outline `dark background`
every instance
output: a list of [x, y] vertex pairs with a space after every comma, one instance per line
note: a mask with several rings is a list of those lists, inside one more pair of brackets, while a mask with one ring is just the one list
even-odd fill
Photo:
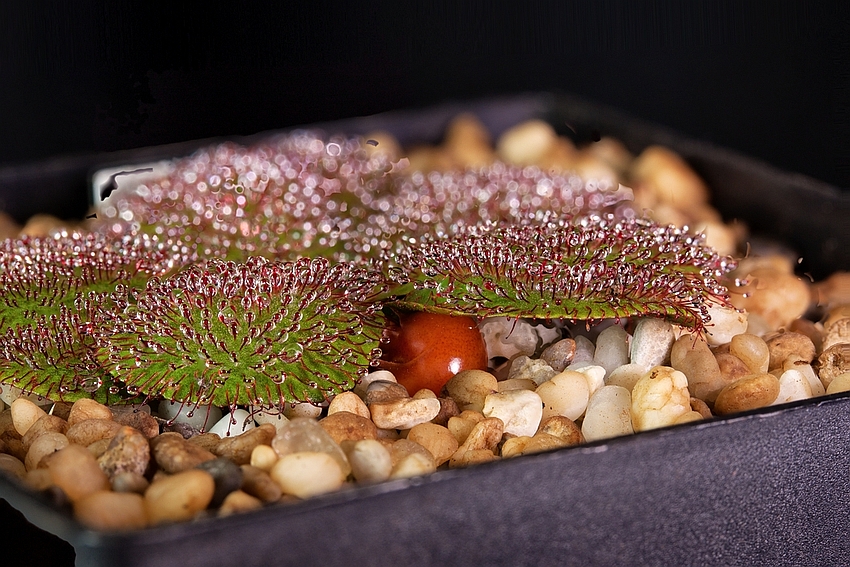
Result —
[[139, 147], [213, 136], [245, 135], [276, 128], [456, 100], [536, 90], [566, 91], [621, 108], [639, 116], [843, 187], [850, 187], [850, 10], [845, 2], [560, 2], [501, 5], [470, 1], [447, 7], [431, 3], [371, 2], [344, 7], [316, 2], [262, 5], [216, 2], [154, 10], [145, 3], [3, 2], [0, 12], [0, 166], [28, 163], [52, 156]]

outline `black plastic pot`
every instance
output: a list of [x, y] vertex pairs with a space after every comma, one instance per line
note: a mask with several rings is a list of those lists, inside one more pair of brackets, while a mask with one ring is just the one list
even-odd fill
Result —
[[[123, 534], [102, 534], [84, 528], [63, 511], [0, 477], [0, 496], [37, 526], [73, 544], [78, 565], [199, 565], [346, 565], [841, 565], [850, 564], [850, 490], [850, 399], [843, 394], [696, 423], [460, 470], [442, 471], [427, 477], [351, 489], [296, 504], [274, 506], [249, 514], [164, 526]], [[385, 114], [322, 125], [329, 132], [361, 133], [384, 128], [404, 143], [437, 141], [449, 120], [461, 111], [474, 111], [495, 135], [523, 120], [539, 116], [581, 140], [601, 134], [618, 137], [634, 152], [658, 142], [679, 151], [710, 184], [716, 206], [727, 219], [741, 219], [756, 233], [776, 238], [800, 252], [802, 271], [820, 277], [850, 266], [850, 198], [833, 187], [770, 166], [572, 97], [545, 93]], [[0, 195], [18, 216], [30, 215], [20, 189], [39, 185], [43, 202], [78, 203], [77, 209], [86, 211], [88, 173], [101, 166], [137, 162], [187, 153], [199, 143], [69, 159], [43, 172], [41, 185], [38, 168], [0, 171]], [[5, 526], [16, 520], [14, 511], [2, 510]], [[34, 545], [51, 546], [57, 542], [46, 535]]]

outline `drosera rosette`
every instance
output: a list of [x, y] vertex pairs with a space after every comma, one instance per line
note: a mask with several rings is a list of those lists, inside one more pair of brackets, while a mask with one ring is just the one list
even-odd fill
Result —
[[165, 275], [194, 259], [192, 250], [147, 236], [127, 236], [112, 238], [97, 234], [78, 232], [60, 232], [51, 237], [11, 239], [0, 242], [0, 293], [4, 300], [0, 308], [0, 384], [10, 385], [55, 401], [69, 401], [89, 397], [102, 402], [117, 403], [127, 400], [126, 394], [93, 357], [98, 334], [103, 332], [109, 309], [115, 310], [125, 301], [128, 291], [142, 286], [151, 277]]
[[326, 137], [319, 131], [297, 131], [246, 147], [229, 142], [199, 150], [191, 156], [176, 160], [171, 172], [159, 179], [116, 191], [101, 204], [92, 224], [94, 230], [115, 235], [139, 232], [179, 240], [197, 247], [203, 256], [239, 260], [255, 254], [274, 259], [292, 259], [313, 248], [332, 248], [336, 242], [339, 229], [326, 221], [328, 211], [345, 213], [355, 191], [377, 192], [396, 163], [388, 153], [377, 151], [360, 138], [338, 136]]
[[388, 293], [397, 297], [391, 304], [401, 309], [478, 317], [502, 316], [548, 320], [561, 319], [592, 322], [636, 316], [652, 316], [665, 318], [699, 333], [710, 322], [709, 307], [715, 305], [730, 307], [727, 290], [720, 280], [736, 265], [731, 258], [722, 257], [704, 244], [701, 235], [690, 235], [686, 229], [660, 225], [650, 220], [634, 218], [617, 219], [610, 215], [588, 215], [569, 220], [512, 226], [492, 224], [470, 227], [453, 236], [427, 239], [387, 258], [387, 274], [398, 285]]
[[193, 265], [170, 277], [150, 280], [126, 310], [116, 314], [114, 332], [104, 336], [97, 359], [125, 382], [131, 392], [197, 407], [212, 405], [231, 408], [231, 413], [239, 405], [281, 409], [284, 404], [302, 402], [321, 403], [333, 395], [352, 388], [380, 355], [379, 342], [383, 325], [381, 312], [371, 298], [386, 288], [378, 273], [350, 263], [331, 263], [323, 258], [278, 262], [256, 256], [239, 263], [217, 259]]
[[489, 165], [456, 170], [423, 172], [402, 169], [392, 174], [392, 182], [379, 194], [360, 193], [360, 203], [354, 203], [342, 214], [329, 214], [329, 224], [338, 228], [342, 235], [337, 250], [347, 258], [378, 258], [383, 252], [400, 250], [421, 238], [434, 234], [451, 235], [470, 227], [484, 223], [515, 224], [539, 223], [546, 218], [559, 218], [611, 213], [620, 218], [636, 216], [631, 189], [604, 179], [584, 179], [572, 172], [548, 172], [536, 166], [519, 166], [496, 162]]

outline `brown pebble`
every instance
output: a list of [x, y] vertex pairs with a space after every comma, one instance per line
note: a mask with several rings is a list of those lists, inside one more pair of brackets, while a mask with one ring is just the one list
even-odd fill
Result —
[[112, 441], [112, 438], [106, 438], [95, 441], [86, 447], [96, 458], [99, 458], [105, 453]]
[[440, 404], [440, 410], [438, 414], [431, 422], [438, 425], [447, 426], [448, 420], [452, 417], [459, 415], [460, 411], [455, 401], [450, 397], [448, 398], [439, 398]]
[[579, 426], [572, 420], [564, 416], [556, 415], [558, 416], [552, 416], [542, 421], [537, 432], [555, 436], [564, 442], [566, 447], [580, 444], [584, 442], [584, 437]]
[[155, 437], [159, 434], [159, 424], [153, 416], [143, 411], [137, 410], [129, 410], [131, 411], [116, 412], [113, 420], [122, 425], [131, 427], [139, 431], [148, 439]]
[[215, 454], [215, 449], [222, 440], [220, 436], [214, 433], [203, 433], [187, 438], [187, 442], [202, 448]]
[[267, 472], [251, 465], [242, 465], [243, 476], [241, 490], [259, 499], [264, 502], [276, 502], [282, 497], [282, 491], [279, 485], [275, 483]]
[[372, 421], [361, 416], [347, 411], [339, 411], [326, 417], [318, 422], [321, 427], [325, 430], [336, 443], [340, 444], [344, 441], [349, 440], [355, 441], [365, 439], [377, 439], [377, 427]]
[[266, 423], [238, 435], [221, 439], [220, 441], [212, 452], [221, 457], [226, 457], [238, 465], [248, 464], [250, 462], [251, 454], [255, 447], [259, 445], [270, 445], [277, 431], [275, 425]]
[[716, 352], [714, 356], [717, 362], [724, 384], [730, 384], [753, 373], [742, 360], [733, 354], [726, 352]]
[[94, 456], [84, 447], [77, 445], [70, 445], [48, 457], [46, 461], [53, 483], [64, 491], [71, 501], [75, 501], [91, 493], [101, 490], [109, 490], [110, 486], [107, 475], [101, 470]]
[[167, 473], [178, 473], [195, 467], [199, 464], [216, 458], [215, 454], [200, 447], [189, 443], [177, 433], [163, 434], [151, 440], [152, 454], [157, 464]]
[[690, 404], [691, 410], [700, 414], [704, 420], [712, 417], [712, 413], [709, 407], [704, 401], [694, 397], [690, 397]]
[[796, 332], [788, 331], [778, 333], [768, 337], [767, 336], [765, 341], [768, 347], [770, 355], [769, 362], [769, 369], [773, 370], [781, 367], [789, 356], [794, 355], [800, 360], [804, 360], [808, 363], [812, 362], [816, 355], [815, 345], [809, 337], [802, 333]]
[[117, 474], [125, 472], [131, 472], [142, 476], [147, 469], [150, 459], [150, 448], [147, 438], [140, 431], [128, 426], [121, 426], [117, 433], [112, 439], [106, 451], [97, 459], [102, 470], [111, 477]]
[[50, 414], [60, 418], [66, 421], [68, 420], [72, 406], [72, 404], [67, 402], [62, 402], [60, 401], [53, 404], [49, 412]]
[[73, 423], [69, 422], [69, 427], [66, 434], [70, 442], [78, 445], [87, 446], [101, 439], [113, 438], [122, 426], [110, 419], [94, 418]]
[[379, 403], [390, 402], [410, 397], [406, 388], [398, 383], [381, 381], [370, 384], [365, 397], [365, 403], [369, 406], [374, 403]]
[[773, 374], [760, 374], [748, 376], [723, 388], [718, 395], [714, 405], [714, 412], [719, 415], [725, 415], [753, 409], [767, 406], [775, 401], [779, 393], [779, 381]]
[[74, 515], [77, 520], [91, 529], [107, 531], [124, 531], [144, 528], [148, 524], [143, 496], [130, 492], [96, 491], [74, 502]]
[[110, 483], [113, 491], [118, 492], [131, 492], [143, 494], [149, 485], [149, 481], [143, 476], [131, 471], [126, 471], [117, 473], [110, 478]]

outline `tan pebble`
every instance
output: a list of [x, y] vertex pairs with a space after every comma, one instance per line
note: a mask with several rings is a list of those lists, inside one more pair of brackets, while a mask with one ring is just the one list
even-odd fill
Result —
[[90, 444], [86, 447], [96, 458], [100, 458], [107, 450], [112, 441], [112, 438], [106, 438], [104, 439], [100, 439]]
[[802, 333], [790, 331], [776, 333], [766, 338], [766, 343], [769, 350], [769, 370], [779, 368], [789, 356], [793, 355], [800, 359], [810, 363], [816, 357], [816, 351], [815, 346], [811, 338]]
[[247, 464], [250, 462], [252, 452], [257, 445], [270, 445], [277, 432], [276, 428], [273, 424], [264, 423], [245, 432], [234, 436], [221, 439], [212, 452], [219, 457], [226, 457], [238, 465]]
[[24, 450], [28, 450], [34, 439], [43, 433], [48, 431], [57, 432], [65, 435], [69, 427], [67, 421], [53, 415], [45, 414], [28, 429], [26, 433], [21, 439]]
[[190, 469], [168, 476], [161, 477], [150, 484], [144, 495], [145, 507], [151, 524], [157, 524], [190, 520], [199, 512], [207, 508], [214, 494], [215, 484], [213, 477], [207, 472], [199, 469]]
[[723, 380], [723, 386], [730, 384], [752, 373], [749, 367], [738, 357], [728, 352], [718, 352], [714, 355]]
[[798, 318], [792, 322], [788, 329], [791, 332], [795, 332], [800, 333], [808, 337], [812, 342], [815, 348], [815, 352], [817, 353], [822, 351], [823, 328], [821, 324], [809, 320], [804, 318]]
[[87, 446], [101, 439], [105, 439], [114, 437], [122, 426], [110, 419], [97, 418], [93, 418], [73, 423], [69, 422], [69, 427], [66, 434], [70, 442], [80, 445]]
[[704, 245], [713, 249], [720, 255], [725, 256], [732, 256], [737, 252], [738, 246], [738, 233], [734, 228], [719, 221], [710, 220], [701, 220], [693, 224], [693, 233], [699, 233], [704, 235]]
[[46, 214], [35, 214], [29, 218], [24, 226], [20, 229], [19, 237], [26, 236], [43, 238], [51, 235], [68, 227], [68, 222], [60, 219], [52, 215]]
[[496, 150], [499, 157], [508, 163], [520, 165], [534, 165], [539, 163], [552, 149], [557, 143], [558, 137], [551, 125], [542, 120], [535, 119], [521, 123], [504, 132], [497, 141]]
[[459, 447], [459, 443], [452, 433], [447, 428], [431, 423], [424, 423], [413, 427], [408, 434], [407, 439], [417, 443], [427, 449], [433, 457], [437, 467], [448, 461], [449, 459]]
[[440, 410], [438, 414], [431, 422], [439, 425], [446, 426], [450, 418], [459, 415], [460, 411], [455, 401], [451, 397], [447, 398], [438, 398], [440, 403]]
[[449, 468], [461, 468], [493, 461], [498, 460], [500, 457], [490, 450], [485, 449], [461, 450], [459, 449], [452, 457], [449, 462]]
[[22, 479], [26, 476], [27, 470], [23, 462], [12, 455], [0, 453], [0, 472]]
[[630, 392], [639, 379], [650, 369], [642, 364], [634, 363], [629, 363], [614, 369], [605, 380], [605, 385], [621, 386]]
[[458, 416], [450, 418], [447, 423], [447, 427], [459, 443], [463, 443], [476, 424], [484, 419], [483, 413], [470, 410], [462, 411]]
[[343, 411], [358, 415], [369, 420], [371, 417], [368, 407], [362, 399], [353, 392], [343, 392], [335, 397], [329, 405], [327, 413], [329, 417], [335, 413]]
[[538, 433], [544, 433], [555, 436], [563, 441], [568, 446], [581, 444], [585, 441], [580, 428], [574, 421], [564, 416], [553, 416], [542, 421]]
[[509, 379], [498, 382], [498, 392], [500, 393], [515, 390], [528, 390], [533, 391], [537, 388], [537, 384], [531, 379], [516, 378], [514, 379]]
[[674, 425], [688, 423], [698, 421], [704, 419], [701, 413], [692, 410], [688, 412], [684, 413], [675, 419], [673, 423]]
[[395, 465], [392, 470], [389, 478], [394, 479], [415, 477], [433, 473], [436, 469], [434, 458], [430, 454], [426, 456], [420, 453], [414, 453], [406, 456]]
[[74, 502], [74, 515], [77, 520], [91, 529], [106, 531], [124, 531], [144, 528], [147, 524], [147, 516], [144, 499], [140, 494], [129, 492], [96, 491]]
[[421, 454], [433, 459], [433, 456], [428, 449], [413, 440], [407, 439], [398, 439], [392, 443], [389, 447], [390, 454], [393, 467], [394, 467], [403, 459], [409, 455], [417, 453]]
[[826, 394], [832, 394], [841, 392], [850, 391], [850, 372], [846, 372], [839, 375], [834, 378], [826, 389]]
[[17, 398], [10, 405], [12, 422], [16, 431], [22, 436], [27, 433], [30, 427], [47, 414], [45, 410], [26, 398]]
[[4, 239], [14, 238], [18, 236], [22, 227], [6, 212], [0, 211], [0, 239], [6, 240]]
[[91, 493], [101, 490], [109, 490], [110, 486], [108, 477], [100, 468], [94, 456], [85, 448], [78, 445], [69, 445], [63, 449], [52, 454], [46, 461], [53, 483], [62, 489], [71, 501], [75, 501]]
[[411, 396], [414, 399], [437, 399], [437, 395], [429, 389], [420, 389]]
[[27, 470], [31, 470], [38, 468], [43, 458], [56, 452], [68, 446], [69, 442], [66, 436], [57, 432], [45, 432], [32, 442], [24, 460]]
[[828, 326], [824, 324], [824, 332], [822, 342], [822, 349], [825, 350], [836, 344], [850, 344], [850, 317], [843, 317], [831, 322]]
[[130, 409], [119, 413], [115, 413], [114, 421], [122, 425], [131, 427], [141, 432], [146, 438], [151, 439], [159, 434], [159, 424], [152, 415], [143, 411]]
[[326, 452], [297, 452], [285, 455], [278, 460], [269, 473], [271, 477], [280, 487], [283, 492], [303, 499], [313, 496], [337, 490], [342, 486], [344, 479], [342, 471], [334, 458]]
[[800, 278], [792, 274], [785, 273], [769, 268], [758, 268], [744, 275], [749, 280], [749, 284], [740, 289], [741, 293], [732, 294], [731, 301], [737, 308], [760, 316], [771, 329], [787, 328], [793, 320], [797, 319], [805, 313], [810, 304], [810, 294], [808, 284]]
[[269, 471], [274, 464], [278, 460], [278, 455], [270, 445], [257, 445], [252, 451], [250, 459], [250, 465], [251, 465], [265, 471]]
[[84, 398], [75, 401], [71, 408], [67, 423], [72, 426], [83, 421], [92, 419], [113, 420], [113, 412], [106, 406], [88, 398]]
[[393, 465], [390, 450], [377, 440], [362, 440], [351, 443], [346, 443], [343, 447], [350, 462], [354, 478], [359, 482], [381, 482], [389, 478]]
[[671, 204], [681, 211], [698, 210], [708, 201], [709, 193], [708, 188], [702, 180], [678, 154], [664, 147], [658, 146], [650, 146], [638, 155], [632, 164], [630, 176], [635, 183], [650, 189], [658, 202]]
[[733, 337], [730, 343], [730, 354], [736, 356], [746, 364], [752, 374], [759, 374], [766, 373], [769, 368], [770, 355], [768, 346], [762, 338], [748, 333], [743, 333]]
[[391, 133], [381, 130], [371, 131], [364, 135], [363, 139], [372, 141], [364, 146], [369, 156], [385, 155], [394, 161], [402, 155], [401, 147], [398, 141]]
[[836, 344], [822, 352], [818, 358], [819, 368], [819, 377], [824, 386], [828, 388], [833, 379], [840, 375], [850, 371], [850, 344]]
[[218, 516], [223, 517], [238, 513], [246, 512], [262, 508], [263, 504], [261, 500], [241, 490], [236, 490], [228, 494], [225, 498], [218, 510]]
[[249, 465], [242, 465], [241, 468], [243, 475], [241, 490], [257, 498], [263, 502], [275, 502], [281, 499], [282, 493], [280, 486], [272, 480], [267, 471], [262, 470], [256, 467]]
[[216, 455], [211, 452], [190, 443], [177, 434], [176, 436], [169, 436], [161, 435], [151, 441], [152, 455], [159, 466], [167, 473], [177, 473], [191, 469], [203, 462], [215, 459]]
[[449, 155], [461, 168], [474, 167], [480, 167], [490, 164], [495, 158], [490, 139], [490, 135], [486, 128], [474, 115], [465, 113], [459, 115], [452, 120], [446, 129], [444, 145], [445, 150]]
[[683, 373], [686, 377], [690, 394], [711, 403], [716, 397], [720, 390], [727, 384], [721, 371], [717, 360], [709, 347], [707, 342], [701, 338], [686, 334], [676, 340], [671, 351], [671, 367]]
[[371, 403], [370, 408], [373, 423], [380, 429], [409, 429], [417, 424], [427, 422], [435, 418], [440, 412], [441, 405], [438, 399], [416, 399], [409, 398], [388, 402]]
[[143, 476], [137, 473], [130, 471], [117, 473], [110, 478], [110, 484], [114, 492], [131, 492], [143, 494], [149, 485], [149, 481]]
[[379, 380], [371, 382], [366, 392], [364, 398], [365, 403], [370, 406], [374, 403], [380, 403], [391, 402], [409, 398], [410, 396], [405, 387], [395, 382]]
[[538, 432], [533, 437], [519, 437], [507, 439], [502, 447], [501, 454], [502, 458], [509, 458], [523, 455], [543, 452], [569, 446], [571, 445], [563, 439], [547, 433]]
[[493, 417], [488, 417], [475, 424], [465, 441], [460, 446], [458, 451], [465, 451], [482, 449], [486, 449], [491, 451], [495, 450], [502, 437], [504, 430], [504, 424], [501, 419]]
[[488, 372], [480, 370], [464, 370], [452, 377], [445, 385], [445, 389], [449, 396], [454, 399], [460, 410], [483, 411], [484, 402], [487, 395], [498, 391], [498, 383], [496, 377]]
[[318, 422], [321, 427], [328, 433], [335, 442], [340, 443], [346, 440], [377, 439], [377, 427], [373, 422], [362, 416], [346, 411], [339, 411], [326, 417]]
[[46, 490], [54, 485], [50, 471], [46, 468], [41, 468], [28, 471], [23, 479], [24, 484], [32, 490], [38, 492]]
[[845, 305], [850, 304], [850, 272], [844, 271], [837, 271], [832, 274], [826, 279], [817, 283], [813, 287], [813, 294], [818, 305], [823, 307], [830, 308], [839, 305]]
[[214, 453], [219, 444], [222, 442], [222, 438], [216, 433], [204, 433], [193, 436], [186, 440], [188, 443], [208, 451]]
[[714, 411], [719, 415], [726, 415], [770, 405], [778, 396], [780, 388], [779, 380], [771, 374], [760, 374], [747, 377], [725, 387], [718, 396], [714, 404]]
[[703, 419], [707, 419], [712, 417], [712, 413], [709, 407], [704, 401], [694, 397], [690, 397], [690, 406], [692, 411], [695, 411], [701, 415]]
[[635, 431], [642, 431], [674, 424], [681, 415], [690, 412], [690, 395], [688, 389], [688, 381], [683, 373], [670, 367], [659, 366], [652, 369], [636, 383], [632, 392], [631, 407], [632, 423]]
[[750, 326], [750, 320], [749, 315], [736, 309], [718, 305], [710, 304], [708, 307], [708, 311], [711, 321], [706, 327], [704, 335], [706, 340], [709, 345], [714, 346], [729, 343], [733, 336], [746, 332]]
[[103, 471], [111, 477], [120, 473], [131, 472], [141, 476], [145, 474], [150, 460], [150, 447], [147, 437], [136, 429], [128, 426], [120, 426], [119, 430], [109, 443], [105, 451], [98, 459], [98, 463]]
[[580, 418], [585, 412], [590, 394], [590, 386], [586, 376], [573, 370], [565, 370], [539, 386], [535, 391], [541, 399], [543, 404], [542, 413], [542, 420], [557, 415], [562, 415], [574, 420]]

